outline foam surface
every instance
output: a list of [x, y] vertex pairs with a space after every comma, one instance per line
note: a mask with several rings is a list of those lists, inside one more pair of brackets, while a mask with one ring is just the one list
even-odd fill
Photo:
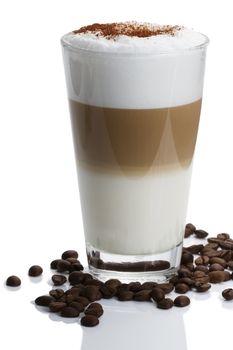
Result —
[[181, 29], [173, 35], [157, 35], [146, 38], [119, 36], [114, 39], [108, 39], [102, 36], [97, 36], [93, 33], [67, 34], [62, 39], [68, 93], [69, 99], [94, 106], [114, 108], [160, 108], [177, 106], [194, 102], [202, 97], [203, 80], [206, 45], [198, 46], [198, 50], [193, 48], [206, 42], [206, 36], [188, 29]]

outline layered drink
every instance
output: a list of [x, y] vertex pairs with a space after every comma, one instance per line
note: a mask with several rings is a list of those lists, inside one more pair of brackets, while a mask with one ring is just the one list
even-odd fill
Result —
[[205, 56], [208, 39], [202, 34], [179, 26], [162, 26], [145, 23], [128, 22], [124, 23], [96, 24], [81, 28], [65, 35], [62, 40], [69, 102], [76, 159], [86, 244], [89, 263], [92, 272], [101, 277], [118, 274], [130, 276], [156, 277], [167, 276], [174, 272], [179, 265], [184, 229], [193, 159], [201, 109]]

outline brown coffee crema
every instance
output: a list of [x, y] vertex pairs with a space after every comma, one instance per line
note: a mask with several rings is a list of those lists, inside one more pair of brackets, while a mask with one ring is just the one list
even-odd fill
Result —
[[198, 129], [201, 105], [201, 99], [192, 103], [174, 107], [154, 109], [124, 109], [106, 108], [87, 105], [71, 100], [69, 100], [71, 116], [74, 143], [77, 160], [77, 164], [87, 166], [93, 170], [100, 171], [121, 172], [135, 175], [140, 174], [144, 174], [149, 171], [156, 172], [189, 167], [193, 157]]

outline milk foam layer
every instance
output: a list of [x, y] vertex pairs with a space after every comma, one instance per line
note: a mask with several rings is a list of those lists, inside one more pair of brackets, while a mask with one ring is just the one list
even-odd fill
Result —
[[120, 36], [114, 40], [101, 37], [97, 37], [93, 34], [67, 34], [62, 39], [66, 75], [69, 98], [82, 103], [94, 106], [114, 108], [160, 108], [177, 106], [190, 103], [201, 98], [202, 94], [205, 53], [205, 44], [207, 40], [204, 35], [187, 29], [182, 29], [173, 36], [166, 35], [143, 38]]

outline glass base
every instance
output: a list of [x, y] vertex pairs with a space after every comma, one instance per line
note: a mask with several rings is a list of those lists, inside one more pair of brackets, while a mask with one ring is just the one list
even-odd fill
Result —
[[126, 283], [134, 281], [144, 282], [148, 281], [159, 282], [161, 283], [166, 281], [176, 273], [179, 268], [182, 250], [182, 241], [180, 244], [168, 251], [161, 253], [146, 255], [124, 255], [108, 253], [100, 250], [90, 245], [87, 245], [87, 255], [90, 273], [96, 278], [103, 281], [113, 278], [119, 279], [121, 281]]

